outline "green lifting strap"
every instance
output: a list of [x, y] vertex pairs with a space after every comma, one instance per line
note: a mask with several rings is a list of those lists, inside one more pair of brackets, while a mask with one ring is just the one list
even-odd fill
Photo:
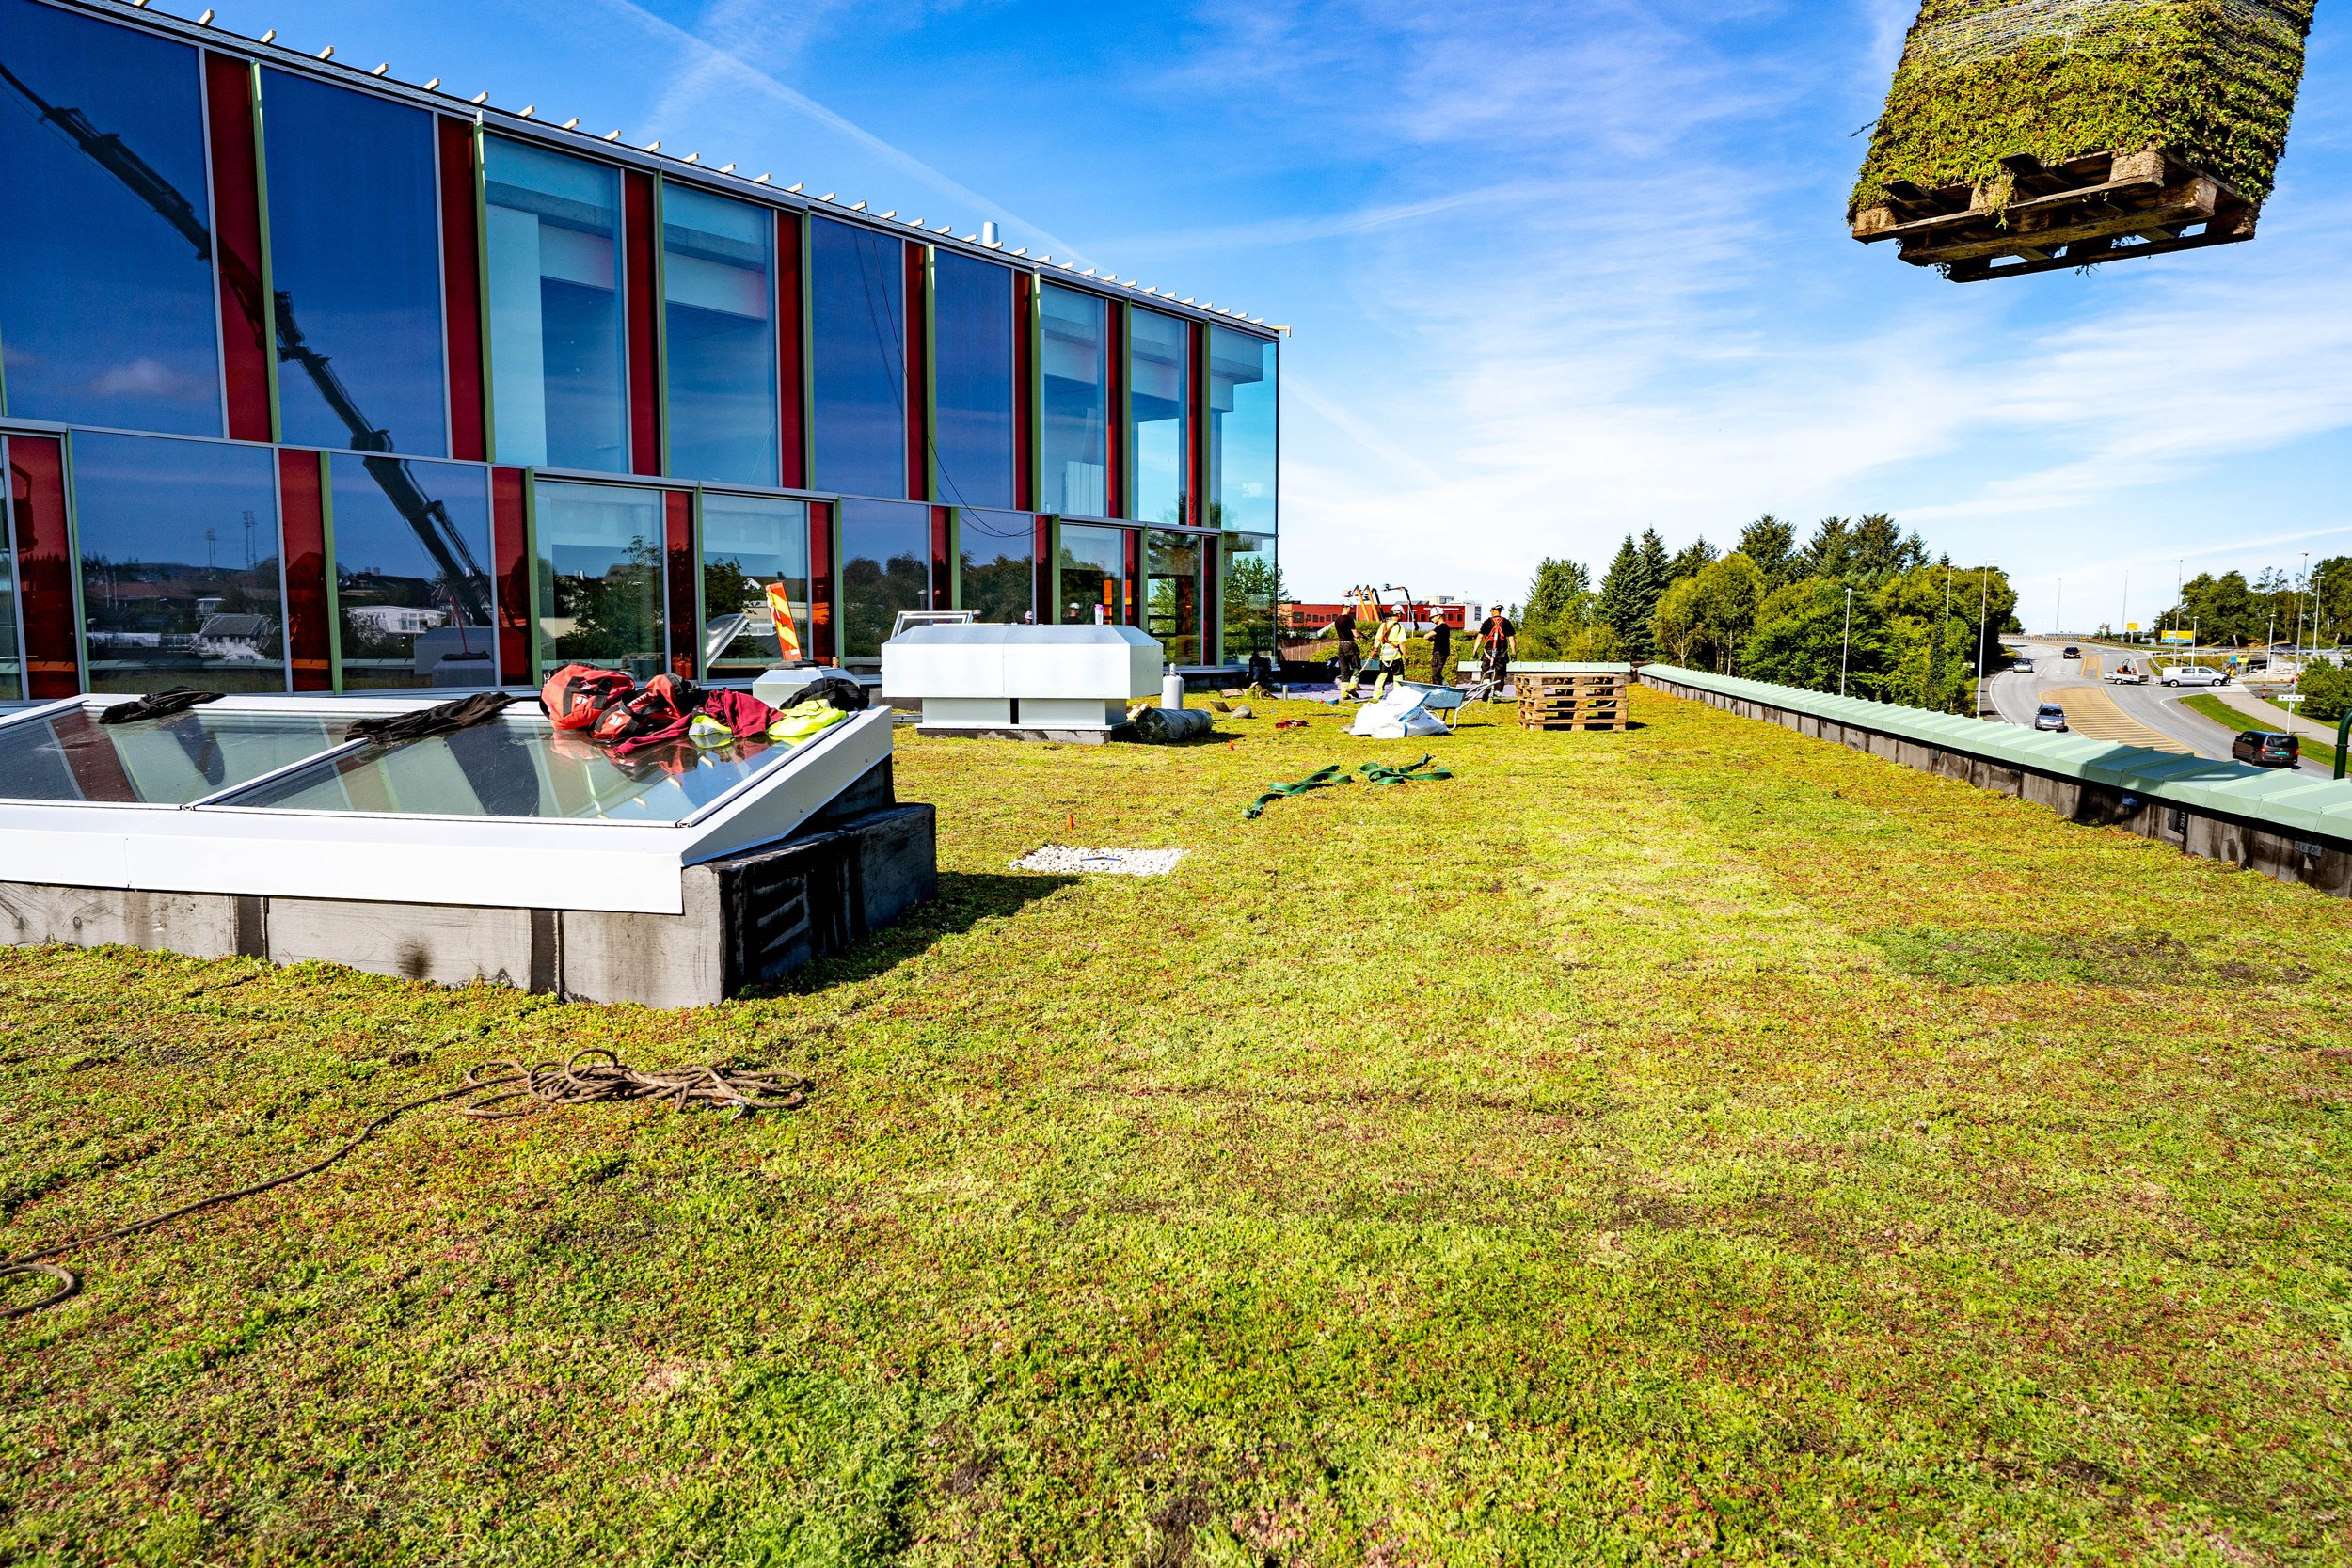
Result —
[[2333, 774], [2333, 779], [2342, 780], [2347, 776], [2347, 746], [2352, 746], [2352, 710], [2348, 710], [2339, 724], [2336, 740], [2337, 752]]
[[1377, 785], [1386, 785], [1450, 779], [1454, 776], [1445, 768], [1434, 766], [1432, 755], [1425, 754], [1418, 761], [1401, 768], [1376, 762], [1368, 762], [1360, 766], [1367, 782]]
[[1252, 804], [1245, 809], [1244, 817], [1253, 819], [1261, 816], [1265, 806], [1279, 800], [1354, 782], [1347, 768], [1336, 764], [1327, 766], [1295, 783], [1276, 783]]

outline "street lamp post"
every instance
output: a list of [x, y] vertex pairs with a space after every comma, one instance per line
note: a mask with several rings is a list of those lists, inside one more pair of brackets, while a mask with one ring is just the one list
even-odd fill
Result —
[[1986, 642], [1985, 626], [1989, 615], [1989, 575], [1984, 568], [1979, 568], [1980, 604], [1979, 619], [1976, 633], [1977, 659], [1975, 699], [1979, 716], [1981, 717], [1983, 703], [1983, 689]]
[[1846, 599], [1843, 640], [1841, 646], [1841, 667], [1839, 693], [1842, 699], [1846, 694], [1851, 641], [1851, 614], [1853, 591], [1850, 585], [1846, 591]]

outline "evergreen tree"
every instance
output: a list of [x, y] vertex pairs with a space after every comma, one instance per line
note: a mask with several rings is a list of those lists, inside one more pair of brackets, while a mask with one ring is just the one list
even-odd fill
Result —
[[1742, 530], [1735, 553], [1746, 555], [1763, 574], [1769, 588], [1779, 588], [1789, 580], [1796, 546], [1794, 527], [1766, 513]]
[[1811, 578], [1834, 579], [1842, 578], [1851, 567], [1854, 552], [1854, 542], [1851, 521], [1842, 517], [1824, 517], [1799, 556], [1790, 574], [1792, 579]]
[[1649, 657], [1650, 641], [1649, 617], [1655, 604], [1646, 588], [1642, 554], [1631, 535], [1628, 534], [1604, 576], [1597, 608], [1597, 617], [1611, 627], [1629, 657]]
[[1892, 516], [1885, 514], [1865, 515], [1852, 529], [1851, 566], [1855, 573], [1873, 579], [1920, 567], [1926, 563], [1926, 547], [1915, 532], [1906, 537]]

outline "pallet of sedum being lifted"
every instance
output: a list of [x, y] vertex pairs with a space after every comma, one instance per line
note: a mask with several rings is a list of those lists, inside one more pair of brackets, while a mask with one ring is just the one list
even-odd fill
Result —
[[1590, 731], [1621, 731], [1629, 727], [1629, 691], [1631, 666], [1623, 664], [1569, 664], [1513, 663], [1509, 671], [1518, 700], [1518, 721], [1523, 729]]

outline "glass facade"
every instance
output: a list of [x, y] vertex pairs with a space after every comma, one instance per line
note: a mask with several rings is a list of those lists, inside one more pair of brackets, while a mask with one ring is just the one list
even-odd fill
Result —
[[0, 454], [13, 459], [0, 526], [0, 701], [193, 683], [226, 690], [422, 689], [527, 682], [568, 660], [745, 678], [797, 651], [871, 665], [899, 611], [956, 604], [991, 622], [1108, 620], [1159, 630], [1182, 663], [1241, 656], [1263, 642], [1278, 513], [1277, 347], [1263, 334], [1021, 256], [414, 92], [241, 39], [84, 0], [0, 0]]
[[1007, 508], [1013, 504], [1015, 469], [1013, 280], [1010, 270], [950, 252], [935, 252], [932, 274], [933, 419], [934, 496], [960, 506]]
[[203, 111], [197, 50], [27, 0], [0, 2], [0, 382], [7, 413], [22, 418], [186, 435], [221, 435], [223, 417]]
[[619, 172], [612, 167], [494, 137], [484, 138], [485, 192], [485, 227], [494, 448], [499, 462], [617, 472], [628, 470], [625, 325], [620, 288]]
[[845, 499], [840, 506], [841, 656], [845, 660], [874, 661], [880, 658], [881, 643], [890, 636], [898, 612], [930, 608], [930, 508], [920, 503]]
[[1056, 612], [1059, 624], [1129, 624], [1133, 613], [1125, 574], [1126, 531], [1111, 527], [1064, 524], [1058, 531]]
[[1270, 534], [1277, 525], [1278, 414], [1277, 344], [1221, 326], [1210, 327], [1206, 445], [1207, 523], [1213, 527]]
[[1129, 343], [1127, 397], [1133, 505], [1127, 515], [1149, 522], [1178, 523], [1185, 521], [1189, 411], [1188, 327], [1182, 319], [1133, 308], [1128, 314]]
[[699, 479], [773, 485], [778, 480], [780, 430], [776, 399], [777, 350], [775, 332], [774, 218], [770, 210], [676, 185], [665, 185], [662, 198], [664, 336], [669, 471]]
[[817, 488], [877, 497], [906, 497], [907, 439], [904, 242], [891, 236], [818, 217], [808, 224], [811, 321], [813, 481]]
[[186, 683], [227, 692], [281, 691], [286, 688], [275, 461], [268, 448], [154, 437], [85, 433], [72, 437], [72, 451], [89, 689], [135, 693]]
[[1111, 515], [1106, 488], [1108, 391], [1108, 304], [1101, 297], [1046, 283], [1040, 291], [1040, 505], [1049, 513], [1096, 516]]
[[809, 506], [803, 501], [706, 493], [702, 505], [702, 592], [707, 671], [711, 679], [751, 679], [787, 657], [787, 645], [779, 634], [771, 590], [780, 586], [790, 610], [791, 649], [807, 658], [811, 633], [809, 589]]
[[271, 284], [275, 298], [281, 436], [288, 443], [436, 456], [448, 452], [436, 157], [432, 117], [421, 110], [271, 70], [262, 74]]
[[1217, 602], [1220, 614], [1222, 661], [1245, 664], [1253, 653], [1273, 657], [1281, 594], [1274, 535], [1227, 531], [1220, 540], [1221, 569]]
[[1031, 619], [1035, 611], [1035, 520], [1026, 513], [966, 509], [958, 514], [958, 576], [961, 609], [972, 610], [979, 622], [1011, 624]]
[[624, 670], [642, 681], [668, 669], [662, 493], [652, 489], [543, 482], [534, 490], [540, 680], [565, 663], [580, 662]]
[[0, 492], [0, 701], [22, 699], [26, 694], [24, 674], [23, 651], [18, 607], [19, 560], [15, 542], [17, 499], [14, 470], [8, 466], [7, 441], [0, 439], [0, 475], [5, 475], [8, 483]]
[[342, 689], [469, 687], [497, 685], [490, 577], [490, 525], [487, 472], [474, 466], [339, 455], [330, 459], [329, 537], [333, 565], [338, 671]]
[[1200, 663], [1202, 542], [1200, 536], [1152, 530], [1146, 536], [1145, 630], [1165, 646], [1168, 661], [1181, 665]]

